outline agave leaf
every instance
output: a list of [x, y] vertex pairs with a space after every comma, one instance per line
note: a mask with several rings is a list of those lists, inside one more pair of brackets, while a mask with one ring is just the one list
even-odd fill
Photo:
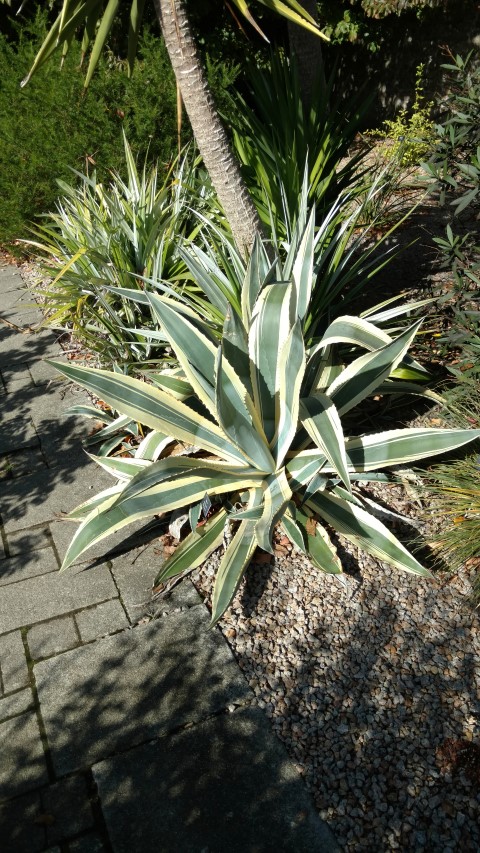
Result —
[[314, 240], [315, 210], [313, 209], [311, 213], [301, 241], [297, 251], [292, 271], [293, 280], [296, 286], [297, 302], [295, 316], [297, 316], [303, 321], [307, 313], [310, 303], [313, 280], [314, 250]]
[[170, 436], [165, 436], [164, 434], [151, 430], [143, 439], [135, 450], [135, 459], [144, 459], [152, 462], [156, 461], [167, 446], [172, 443], [174, 439]]
[[268, 282], [269, 278], [272, 274], [275, 265], [270, 263], [264, 246], [259, 235], [256, 235], [242, 288], [242, 317], [245, 328], [250, 328], [252, 314], [256, 301], [264, 284]]
[[53, 366], [70, 379], [91, 391], [115, 409], [129, 415], [134, 420], [162, 433], [169, 433], [177, 440], [194, 446], [198, 445], [208, 452], [238, 463], [245, 463], [244, 457], [228, 440], [220, 428], [168, 394], [131, 377], [93, 368], [87, 368], [61, 362], [49, 361]]
[[97, 456], [89, 453], [90, 458], [98, 464], [109, 473], [120, 480], [124, 481], [132, 479], [139, 471], [149, 467], [152, 463], [148, 459], [135, 458], [113, 457]]
[[310, 437], [332, 465], [334, 470], [344, 483], [348, 490], [351, 490], [345, 446], [345, 439], [342, 426], [338, 412], [332, 400], [324, 394], [319, 393], [313, 397], [304, 398], [301, 402], [301, 422]]
[[304, 553], [307, 553], [305, 539], [305, 531], [297, 524], [296, 520], [295, 505], [293, 505], [293, 509], [291, 509], [292, 505], [290, 503], [289, 507], [283, 515], [281, 520], [281, 524], [286, 534], [295, 547]]
[[[255, 521], [247, 520], [241, 522], [221, 561], [216, 577], [212, 599], [212, 611], [211, 626], [215, 625], [230, 604], [235, 594], [245, 570], [249, 563], [257, 546], [257, 541], [255, 535]], [[261, 489], [252, 489], [249, 496], [247, 508], [251, 509], [262, 503], [263, 497]]]
[[179, 400], [184, 401], [191, 397], [194, 392], [191, 384], [181, 377], [167, 373], [153, 373], [149, 372], [145, 375], [158, 387], [164, 390]]
[[113, 416], [106, 412], [94, 406], [90, 406], [81, 404], [77, 404], [68, 408], [65, 414], [80, 415], [108, 424], [113, 422], [114, 420]]
[[395, 465], [401, 465], [454, 450], [480, 437], [480, 430], [417, 428], [411, 428], [388, 431], [347, 440], [345, 446], [349, 467], [355, 471], [360, 472], [371, 471]]
[[331, 397], [337, 408], [339, 415], [343, 415], [364, 399], [373, 391], [389, 376], [404, 356], [422, 321], [418, 321], [389, 344], [366, 354], [354, 360], [327, 389], [326, 394]]
[[308, 506], [316, 513], [322, 517], [342, 535], [375, 557], [405, 571], [427, 577], [431, 577], [430, 573], [415, 559], [390, 531], [377, 519], [361, 508], [356, 506], [349, 501], [342, 499], [327, 492], [320, 492], [308, 500]]
[[239, 380], [232, 380], [232, 375], [223, 369], [223, 365], [228, 363], [222, 358], [222, 350], [219, 346], [217, 357], [217, 362], [215, 388], [216, 390], [215, 405], [218, 421], [224, 432], [239, 449], [251, 465], [263, 472], [271, 472], [275, 470], [275, 464], [264, 435], [261, 424], [257, 424], [257, 430], [248, 414], [244, 401], [248, 395]]
[[393, 340], [386, 332], [376, 327], [373, 323], [355, 316], [345, 315], [334, 319], [328, 327], [321, 339], [309, 352], [309, 359], [313, 358], [319, 351], [328, 346], [340, 343], [347, 343], [360, 346], [370, 351], [384, 346]]
[[[308, 528], [305, 526], [306, 545], [307, 553], [314, 564], [325, 573], [337, 575], [342, 573], [342, 566], [335, 548], [325, 528], [317, 521], [315, 525], [315, 534], [308, 533]], [[297, 516], [297, 523], [302, 524]]]
[[128, 433], [135, 435], [137, 434], [135, 429], [136, 423], [127, 415], [119, 415], [103, 428], [89, 436], [84, 441], [84, 445], [87, 446], [100, 442], [121, 430], [123, 434]]
[[275, 395], [276, 415], [276, 431], [272, 441], [272, 453], [275, 459], [277, 468], [281, 465], [297, 431], [299, 412], [300, 392], [305, 370], [305, 351], [301, 325], [301, 321], [297, 320], [291, 331], [289, 336], [281, 350], [277, 372], [277, 391]]
[[287, 461], [286, 469], [290, 477], [290, 485], [293, 491], [297, 490], [308, 483], [312, 478], [320, 472], [327, 463], [327, 459], [323, 452], [316, 449], [311, 449], [287, 454]]
[[165, 562], [155, 580], [155, 584], [161, 583], [177, 575], [193, 569], [202, 564], [213, 551], [222, 544], [227, 514], [224, 509], [220, 509], [216, 514], [206, 521], [205, 525], [195, 528], [177, 547], [175, 551]]
[[276, 429], [275, 397], [277, 389], [277, 373], [280, 354], [291, 330], [290, 315], [291, 311], [292, 287], [290, 283], [278, 282], [263, 288], [256, 302], [249, 333], [249, 348], [252, 376], [252, 384], [255, 406], [260, 416], [265, 434], [269, 442], [273, 440]]
[[97, 509], [97, 511], [101, 511], [104, 506], [112, 504], [124, 487], [124, 482], [120, 482], [113, 486], [101, 491], [78, 506], [67, 515], [68, 520], [79, 520], [84, 518], [91, 513], [93, 509]]
[[209, 412], [215, 417], [214, 392], [214, 374], [217, 345], [184, 316], [153, 294], [149, 294], [149, 299], [153, 310], [167, 338], [174, 350], [186, 379]]
[[255, 526], [255, 536], [259, 546], [264, 550], [268, 552], [273, 553], [272, 543], [273, 531], [274, 526], [282, 515], [292, 496], [292, 492], [287, 479], [285, 469], [281, 469], [280, 471], [265, 478], [262, 482], [261, 487], [263, 491], [263, 504], [262, 515]]
[[[221, 460], [214, 460], [198, 458], [187, 456], [170, 456], [149, 465], [137, 473], [134, 479], [126, 484], [121, 496], [122, 501], [130, 499], [174, 479], [192, 477], [198, 479], [204, 476], [209, 478], [224, 477], [230, 480], [235, 479], [236, 483], [240, 483], [245, 480], [254, 478], [256, 481], [261, 475], [255, 469], [231, 465]], [[204, 494], [209, 491], [205, 486], [199, 499], [203, 498]]]
[[221, 342], [223, 353], [226, 359], [235, 369], [242, 383], [251, 397], [253, 394], [251, 385], [250, 370], [250, 363], [248, 349], [248, 341], [244, 326], [236, 313], [229, 309], [226, 316], [223, 328], [222, 338]]

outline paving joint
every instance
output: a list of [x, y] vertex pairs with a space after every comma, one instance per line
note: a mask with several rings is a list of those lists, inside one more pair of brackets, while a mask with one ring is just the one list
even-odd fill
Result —
[[32, 692], [34, 709], [39, 730], [49, 782], [52, 783], [56, 781], [55, 772], [45, 725], [43, 720], [34, 672], [34, 662], [30, 654], [27, 635], [28, 629], [24, 627], [21, 631], [30, 683], [30, 688]]

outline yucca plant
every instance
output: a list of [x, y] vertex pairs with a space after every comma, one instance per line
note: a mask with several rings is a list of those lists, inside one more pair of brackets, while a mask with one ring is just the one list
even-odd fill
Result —
[[340, 194], [355, 187], [363, 152], [351, 156], [349, 151], [370, 101], [361, 103], [358, 98], [347, 104], [340, 104], [333, 92], [335, 78], [332, 74], [325, 89], [320, 81], [308, 107], [304, 103], [301, 94], [300, 80], [295, 61], [282, 54], [272, 54], [266, 68], [251, 67], [247, 82], [251, 91], [246, 99], [235, 91], [234, 107], [227, 119], [233, 130], [234, 147], [241, 163], [243, 175], [261, 218], [268, 230], [272, 217], [279, 235], [289, 220], [294, 220], [304, 177], [304, 165], [307, 164], [309, 206], [315, 205], [320, 216], [326, 216]]
[[189, 274], [177, 250], [180, 241], [186, 244], [197, 235], [201, 225], [189, 208], [193, 198], [200, 209], [212, 203], [212, 193], [197, 160], [187, 156], [177, 160], [161, 179], [157, 167], [138, 169], [128, 143], [124, 138], [126, 181], [114, 172], [108, 185], [98, 182], [95, 172], [91, 175], [75, 172], [79, 183], [74, 186], [59, 181], [62, 195], [57, 204], [57, 212], [48, 215], [46, 223], [35, 230], [36, 240], [28, 241], [29, 245], [41, 253], [45, 271], [53, 280], [43, 295], [49, 324], [68, 328], [91, 349], [99, 353], [103, 364], [133, 365], [153, 355], [152, 348], [133, 331], [137, 326], [152, 326], [151, 311], [121, 296], [121, 287], [142, 291], [153, 281], [167, 280], [174, 283]]
[[[334, 320], [315, 343], [306, 347], [303, 330], [312, 296], [313, 222], [297, 252], [288, 281], [278, 281], [261, 240], [255, 243], [241, 292], [241, 315], [228, 311], [220, 343], [194, 310], [183, 310], [167, 296], [147, 295], [153, 310], [178, 361], [178, 372], [156, 375], [155, 386], [118, 373], [53, 362], [64, 375], [98, 395], [118, 411], [153, 430], [148, 437], [158, 449], [173, 439], [190, 447], [186, 455], [152, 459], [97, 460], [121, 481], [75, 509], [70, 517], [81, 522], [64, 559], [64, 569], [76, 561], [90, 546], [137, 519], [189, 506], [191, 532], [162, 567], [158, 583], [197, 567], [226, 538], [227, 545], [214, 583], [212, 623], [226, 610], [257, 547], [271, 552], [274, 527], [280, 523], [294, 544], [323, 572], [338, 574], [343, 570], [329, 532], [333, 529], [394, 567], [423, 576], [429, 573], [370, 511], [355, 487], [357, 481], [379, 480], [392, 467], [451, 450], [480, 436], [480, 430], [401, 429], [353, 437], [342, 424], [355, 407], [372, 394], [411, 390], [413, 385], [392, 379], [392, 374], [404, 363], [419, 322], [393, 338], [367, 320], [345, 315]], [[197, 524], [206, 506], [214, 513], [201, 526]]]

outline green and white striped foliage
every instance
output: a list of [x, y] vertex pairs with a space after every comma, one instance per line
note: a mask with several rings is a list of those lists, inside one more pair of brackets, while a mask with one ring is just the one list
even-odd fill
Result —
[[[257, 546], [271, 553], [274, 528], [279, 521], [294, 544], [322, 571], [338, 575], [343, 569], [328, 532], [331, 527], [370, 553], [393, 566], [422, 576], [428, 573], [376, 516], [355, 491], [356, 480], [378, 479], [387, 469], [455, 449], [479, 437], [480, 430], [401, 429], [359, 437], [344, 436], [341, 417], [381, 388], [383, 394], [396, 388], [395, 371], [408, 360], [407, 351], [420, 323], [392, 338], [367, 320], [346, 316], [335, 319], [312, 348], [305, 348], [303, 329], [310, 299], [312, 240], [309, 234], [303, 243], [303, 257], [296, 257], [289, 281], [274, 281], [261, 242], [253, 250], [242, 293], [242, 317], [229, 311], [220, 343], [191, 312], [178, 311], [170, 301], [149, 293], [148, 299], [165, 336], [176, 355], [180, 369], [175, 376], [158, 374], [153, 385], [122, 374], [56, 362], [61, 373], [96, 394], [118, 412], [151, 430], [132, 460], [97, 460], [118, 479], [118, 484], [89, 500], [71, 514], [81, 522], [66, 554], [64, 568], [76, 561], [89, 547], [135, 520], [189, 506], [192, 530], [162, 567], [157, 583], [199, 566], [223, 542], [226, 525], [233, 534], [225, 550], [215, 582], [212, 618], [214, 624], [228, 607]], [[161, 457], [167, 442], [174, 440], [193, 447], [196, 454]], [[338, 345], [347, 344], [353, 355], [346, 366], [337, 360]], [[206, 494], [214, 513], [199, 524]]]

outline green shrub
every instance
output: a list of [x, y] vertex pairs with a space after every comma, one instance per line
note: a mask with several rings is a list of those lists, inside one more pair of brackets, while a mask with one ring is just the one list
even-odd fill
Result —
[[[241, 306], [227, 315], [220, 344], [200, 316], [180, 310], [167, 298], [150, 294], [148, 298], [180, 366], [175, 375], [159, 373], [154, 386], [117, 373], [58, 363], [57, 369], [125, 415], [152, 430], [132, 459], [101, 458], [100, 464], [121, 482], [81, 505], [70, 517], [82, 521], [65, 556], [64, 568], [74, 563], [90, 546], [137, 519], [189, 506], [191, 532], [165, 563], [156, 582], [161, 582], [196, 568], [225, 539], [226, 547], [214, 587], [212, 624], [218, 620], [229, 605], [257, 546], [271, 553], [274, 528], [280, 522], [287, 536], [321, 571], [337, 575], [343, 570], [330, 534], [331, 528], [395, 568], [422, 575], [429, 574], [372, 512], [355, 488], [357, 482], [388, 477], [384, 472], [395, 465], [441, 453], [479, 437], [480, 430], [402, 429], [355, 437], [344, 431], [354, 408], [372, 394], [396, 392], [393, 372], [406, 361], [406, 353], [420, 323], [393, 338], [360, 317], [339, 316], [312, 346], [305, 345], [304, 328], [312, 296], [314, 257], [313, 212], [295, 252], [288, 279], [277, 280], [262, 242], [256, 241], [241, 290]], [[160, 458], [162, 447], [175, 440], [194, 447], [189, 455]], [[200, 527], [201, 515], [213, 512]]]
[[[431, 159], [422, 165], [431, 181], [431, 191], [438, 201], [450, 214], [444, 237], [434, 237], [438, 249], [441, 267], [451, 270], [453, 282], [453, 322], [441, 339], [445, 346], [461, 350], [464, 365], [477, 362], [479, 352], [480, 316], [477, 308], [480, 285], [480, 249], [477, 224], [480, 211], [480, 63], [472, 51], [464, 60], [461, 56], [451, 57], [452, 61], [443, 66], [449, 73], [449, 94], [445, 101], [443, 122], [436, 127], [437, 144]], [[448, 297], [452, 303], [452, 293]]]
[[406, 167], [419, 164], [431, 151], [435, 143], [435, 126], [431, 117], [433, 102], [425, 102], [422, 83], [424, 67], [421, 63], [416, 70], [415, 100], [410, 111], [404, 109], [399, 112], [395, 120], [386, 120], [382, 128], [371, 132], [372, 136], [385, 140], [382, 148], [382, 152], [386, 159], [398, 160], [402, 166]]
[[0, 229], [0, 244], [26, 236], [28, 222], [53, 207], [58, 191], [56, 179], [71, 180], [71, 168], [91, 170], [95, 168], [102, 178], [109, 167], [122, 172], [124, 165], [122, 127], [126, 128], [135, 154], [149, 150], [149, 158], [168, 163], [176, 152], [176, 95], [172, 72], [161, 41], [146, 33], [141, 44], [139, 64], [131, 80], [120, 70], [110, 65], [107, 57], [102, 60], [87, 92], [83, 89], [83, 72], [79, 67], [80, 46], [73, 43], [61, 70], [55, 62], [46, 64], [22, 90], [19, 85], [32, 63], [37, 48], [45, 31], [45, 15], [38, 13], [32, 23], [24, 25], [19, 31], [17, 40], [10, 42], [0, 34]]

